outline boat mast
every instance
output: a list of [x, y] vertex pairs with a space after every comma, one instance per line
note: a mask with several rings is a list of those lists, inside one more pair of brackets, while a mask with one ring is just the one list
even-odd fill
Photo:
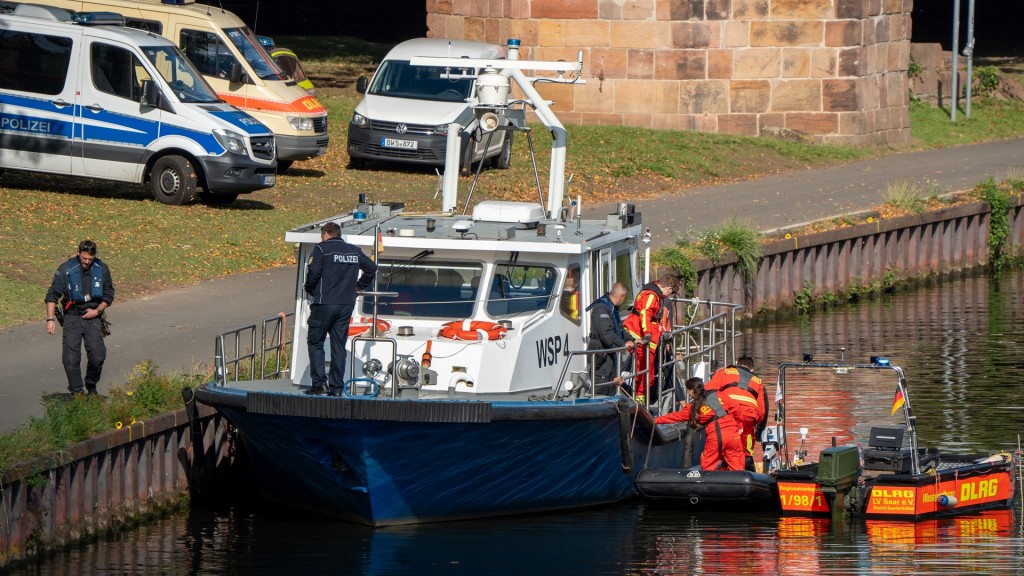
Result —
[[[461, 133], [464, 127], [472, 123], [474, 116], [481, 119], [488, 114], [504, 115], [510, 104], [508, 97], [511, 79], [520, 88], [525, 96], [523, 102], [531, 106], [538, 118], [552, 134], [552, 147], [547, 205], [548, 218], [557, 218], [564, 199], [567, 132], [546, 101], [533, 86], [536, 81], [582, 84], [582, 50], [576, 62], [518, 60], [519, 39], [508, 39], [508, 59], [487, 59], [428, 57], [415, 57], [410, 60], [412, 66], [442, 66], [454, 68], [478, 68], [476, 92], [470, 100], [471, 108], [449, 125], [446, 147], [445, 169], [442, 184], [442, 212], [452, 212], [456, 210]], [[530, 78], [524, 74], [524, 70], [557, 72], [557, 77]]]

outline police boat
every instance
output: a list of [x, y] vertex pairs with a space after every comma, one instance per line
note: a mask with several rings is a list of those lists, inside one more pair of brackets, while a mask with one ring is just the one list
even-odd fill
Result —
[[[590, 303], [621, 280], [636, 295], [649, 274], [638, 255], [649, 252], [650, 237], [635, 206], [623, 204], [603, 219], [582, 220], [579, 201], [566, 201], [564, 169], [567, 133], [524, 71], [542, 72], [546, 81], [578, 81], [583, 62], [518, 61], [518, 41], [510, 41], [506, 60], [415, 58], [410, 65], [426, 67], [447, 81], [476, 80], [478, 92], [468, 115], [451, 124], [439, 212], [408, 214], [401, 203], [380, 201], [363, 194], [352, 211], [289, 230], [283, 240], [298, 246], [294, 310], [217, 336], [214, 380], [196, 389], [196, 399], [219, 410], [233, 425], [253, 472], [252, 478], [266, 496], [290, 506], [369, 526], [380, 526], [533, 513], [609, 504], [637, 496], [634, 480], [642, 467], [680, 467], [686, 434], [654, 425], [649, 409], [631, 396], [628, 384], [636, 375], [624, 350], [586, 351], [590, 322], [579, 303]], [[360, 294], [350, 326], [344, 390], [336, 397], [304, 395], [311, 384], [306, 341], [309, 307], [304, 294], [305, 264], [326, 222], [339, 223], [344, 240], [373, 256], [379, 266], [373, 288]], [[553, 139], [547, 199], [538, 185], [538, 201], [485, 201], [459, 211], [456, 200], [461, 129], [479, 119], [477, 138], [487, 138], [491, 129], [514, 129], [531, 136], [524, 118], [530, 107]], [[736, 305], [695, 299], [679, 303], [671, 340], [663, 346], [666, 358], [680, 357], [687, 370], [701, 362], [724, 364], [734, 356]], [[616, 381], [596, 382], [587, 359], [595, 353], [614, 353], [620, 362]], [[523, 100], [509, 101], [511, 83], [524, 95]]]

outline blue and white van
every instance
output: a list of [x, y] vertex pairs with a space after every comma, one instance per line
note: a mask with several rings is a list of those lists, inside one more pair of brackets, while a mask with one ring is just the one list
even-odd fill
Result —
[[111, 13], [72, 13], [58, 8], [19, 3], [7, 14], [0, 14], [0, 169], [26, 170], [146, 184], [159, 202], [178, 205], [192, 201], [198, 195], [203, 202], [221, 204], [233, 202], [238, 195], [273, 186], [276, 181], [275, 141], [271, 130], [247, 114], [223, 102], [175, 45], [158, 35], [116, 25], [124, 19]]

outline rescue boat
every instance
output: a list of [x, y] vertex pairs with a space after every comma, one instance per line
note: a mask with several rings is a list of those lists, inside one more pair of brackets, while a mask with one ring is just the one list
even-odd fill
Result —
[[[455, 201], [458, 178], [457, 154], [452, 154], [443, 178], [441, 211], [409, 214], [401, 203], [380, 201], [364, 193], [351, 211], [289, 230], [283, 240], [298, 245], [294, 311], [220, 334], [215, 345], [216, 378], [196, 390], [196, 399], [222, 412], [235, 428], [256, 482], [267, 497], [294, 507], [374, 527], [561, 510], [613, 503], [636, 496], [635, 477], [643, 466], [680, 467], [685, 436], [655, 426], [647, 407], [636, 402], [627, 385], [635, 376], [624, 350], [586, 351], [590, 320], [572, 302], [592, 302], [621, 280], [636, 294], [648, 275], [638, 256], [649, 251], [650, 237], [635, 206], [623, 204], [603, 219], [582, 220], [579, 201], [566, 201], [564, 167], [567, 134], [523, 70], [550, 71], [547, 82], [578, 76], [582, 63], [519, 61], [511, 41], [508, 60], [432, 59], [422, 64], [451, 67], [451, 75], [478, 70], [480, 91], [473, 107], [483, 127], [518, 129], [530, 136], [523, 109], [529, 105], [551, 133], [553, 147], [546, 207], [541, 189], [538, 202], [484, 201], [460, 211]], [[306, 339], [309, 308], [303, 289], [307, 259], [327, 221], [340, 224], [344, 240], [373, 256], [379, 266], [373, 288], [358, 296], [349, 337], [344, 390], [338, 397], [304, 395], [311, 385]], [[700, 363], [723, 364], [734, 356], [736, 304], [689, 300], [680, 303], [666, 357], [680, 356], [685, 371]], [[620, 381], [596, 382], [587, 358], [596, 353], [612, 353], [621, 359]], [[461, 127], [457, 122], [448, 131], [450, 149], [458, 150]], [[526, 97], [514, 105], [507, 103], [510, 80]]]
[[[884, 357], [874, 357], [866, 364], [816, 362], [809, 355], [802, 363], [782, 363], [779, 369], [777, 400], [778, 431], [784, 464], [775, 473], [780, 510], [786, 515], [828, 516], [836, 520], [851, 516], [880, 520], [918, 521], [1011, 508], [1016, 492], [1016, 481], [1020, 466], [1020, 457], [1006, 452], [990, 454], [956, 454], [919, 446], [914, 414], [904, 371]], [[892, 407], [878, 412], [883, 416], [900, 414], [900, 425], [870, 426], [866, 450], [857, 444], [837, 445], [833, 436], [832, 445], [820, 451], [817, 461], [807, 461], [808, 428], [800, 427], [801, 443], [790, 462], [785, 437], [788, 420], [785, 404], [787, 374], [798, 372], [809, 377], [825, 373], [848, 375], [858, 371], [878, 375], [891, 375], [886, 388], [894, 393]]]
[[[1016, 491], [1016, 481], [1021, 467], [1020, 454], [955, 454], [918, 446], [916, 423], [903, 370], [883, 357], [872, 357], [868, 364], [847, 364], [843, 358], [838, 362], [815, 362], [809, 354], [801, 363], [780, 363], [775, 400], [775, 424], [767, 428], [761, 437], [764, 457], [758, 468], [765, 473], [745, 471], [705, 471], [698, 467], [669, 469], [649, 467], [637, 474], [637, 490], [647, 504], [687, 509], [827, 517], [841, 521], [853, 516], [873, 520], [913, 522], [1011, 508]], [[800, 444], [790, 460], [787, 407], [787, 375], [797, 371], [802, 379], [820, 383], [823, 375], [847, 377], [856, 372], [874, 375], [893, 374], [885, 389], [894, 391], [889, 415], [879, 409], [880, 418], [900, 414], [901, 425], [870, 426], [864, 450], [858, 442], [838, 446], [834, 435], [831, 444], [820, 451], [817, 461], [808, 461], [809, 428], [799, 427]], [[837, 387], [851, 386], [839, 380]], [[853, 439], [853, 430], [843, 431]], [[875, 418], [864, 412], [863, 418]], [[840, 424], [853, 427], [850, 421]]]

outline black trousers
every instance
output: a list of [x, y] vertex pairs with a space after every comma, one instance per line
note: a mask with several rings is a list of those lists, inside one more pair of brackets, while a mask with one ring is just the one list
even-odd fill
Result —
[[62, 335], [63, 348], [62, 355], [62, 360], [68, 381], [68, 388], [72, 393], [83, 392], [83, 381], [81, 363], [81, 350], [84, 342], [87, 359], [87, 366], [84, 382], [84, 389], [94, 393], [100, 379], [106, 355], [106, 349], [103, 337], [100, 318], [84, 319], [80, 315], [67, 314], [64, 319]]
[[308, 323], [307, 340], [311, 379], [314, 387], [323, 387], [328, 384], [328, 377], [325, 373], [325, 358], [324, 343], [329, 333], [330, 337], [331, 362], [329, 376], [329, 385], [332, 390], [339, 390], [344, 385], [347, 354], [347, 334], [354, 305], [334, 305], [317, 304], [312, 305]]

